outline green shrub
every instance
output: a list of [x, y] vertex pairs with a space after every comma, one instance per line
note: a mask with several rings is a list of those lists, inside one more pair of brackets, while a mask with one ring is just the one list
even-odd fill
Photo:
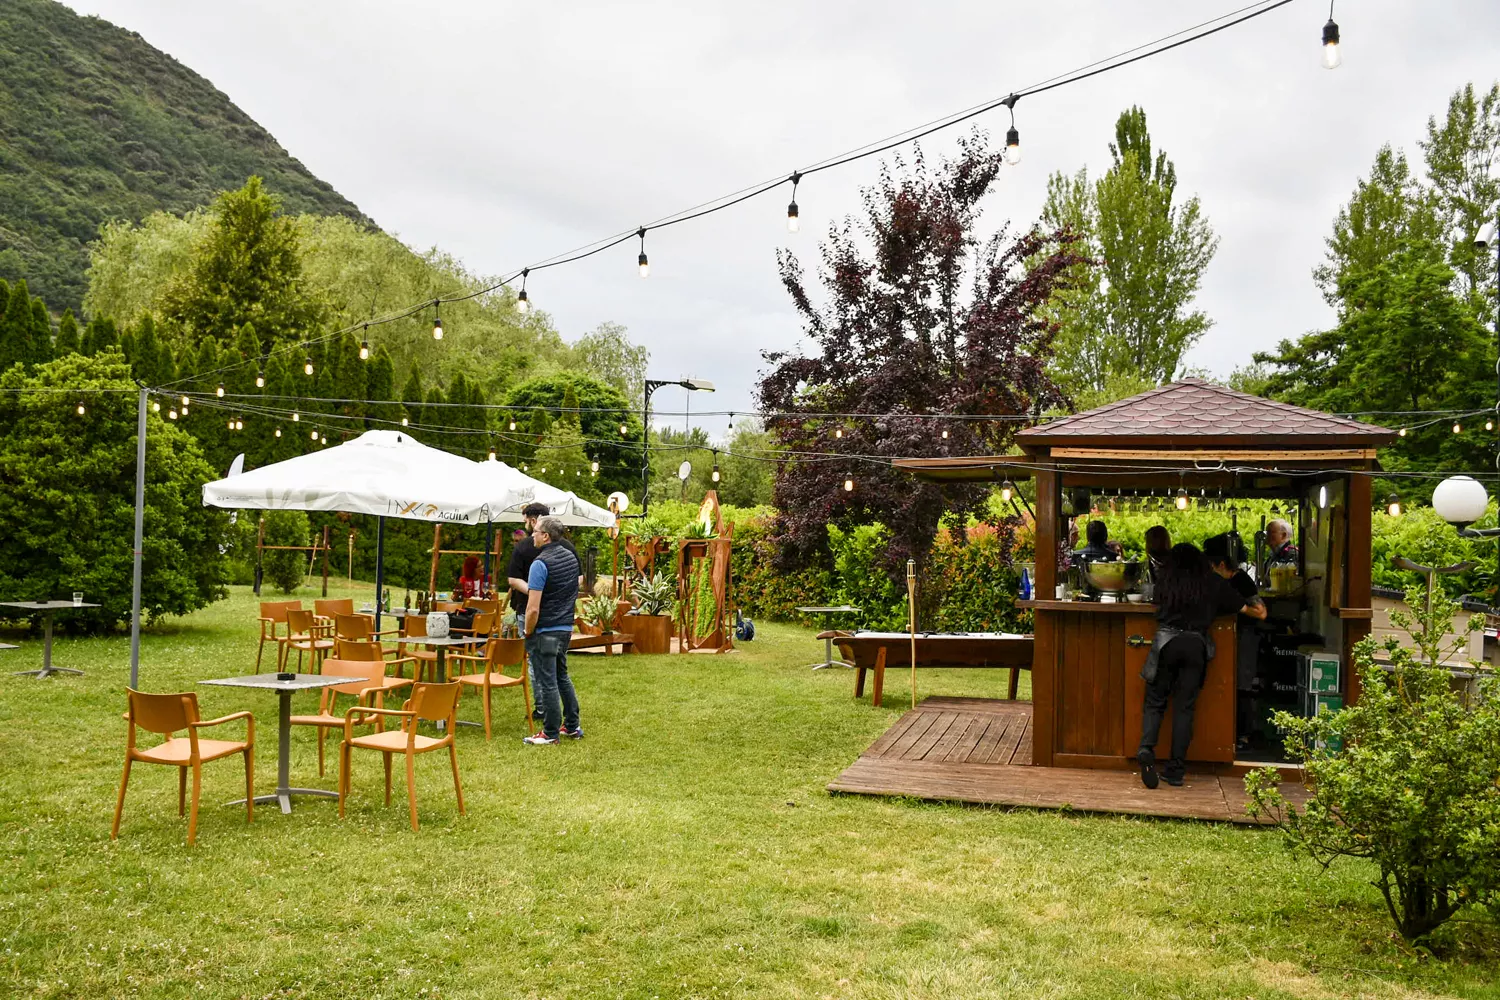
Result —
[[[1277, 789], [1278, 773], [1269, 767], [1246, 777], [1252, 813], [1268, 815], [1284, 831], [1290, 845], [1327, 866], [1340, 857], [1367, 859], [1378, 868], [1377, 886], [1401, 935], [1410, 942], [1422, 940], [1464, 908], [1500, 904], [1500, 687], [1491, 671], [1481, 671], [1477, 696], [1455, 690], [1451, 673], [1435, 664], [1455, 650], [1440, 648], [1457, 606], [1445, 596], [1436, 592], [1431, 614], [1392, 612], [1392, 620], [1411, 635], [1421, 652], [1415, 655], [1390, 637], [1380, 644], [1368, 637], [1355, 648], [1361, 690], [1354, 706], [1308, 719], [1277, 712], [1291, 760], [1303, 764], [1312, 796], [1301, 813], [1291, 807]], [[1421, 587], [1408, 590], [1407, 604], [1422, 609], [1427, 596]], [[1378, 653], [1393, 666], [1389, 672], [1374, 663]], [[1483, 620], [1475, 615], [1466, 631], [1480, 630]]]
[[[114, 351], [91, 357], [71, 354], [37, 367], [30, 376], [17, 366], [0, 376], [0, 482], [4, 483], [4, 503], [0, 503], [0, 592], [21, 599], [65, 599], [75, 590], [102, 607], [64, 616], [65, 628], [100, 629], [130, 621], [131, 607], [137, 404], [136, 390], [122, 356]], [[148, 413], [142, 613], [149, 622], [168, 614], [183, 615], [225, 596], [226, 561], [221, 551], [227, 525], [227, 512], [201, 504], [201, 486], [215, 477], [192, 438], [154, 413]], [[111, 391], [78, 394], [82, 389]]]
[[[264, 580], [286, 595], [302, 585], [307, 572], [309, 552], [285, 549], [273, 549], [264, 552], [262, 561]], [[305, 512], [297, 510], [265, 510], [264, 544], [268, 546], [305, 546], [310, 544], [309, 518]]]

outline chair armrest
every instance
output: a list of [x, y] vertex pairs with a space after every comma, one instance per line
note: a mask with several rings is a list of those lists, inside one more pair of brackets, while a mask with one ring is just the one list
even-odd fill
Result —
[[402, 657], [397, 659], [387, 661], [383, 661], [385, 666], [399, 665], [418, 662], [416, 657]]
[[380, 707], [355, 705], [346, 710], [344, 714], [344, 736], [345, 740], [352, 739], [353, 733], [353, 726], [365, 722], [363, 718], [356, 720], [354, 716], [365, 716], [369, 715], [384, 716], [392, 716], [404, 718], [415, 718], [415, 712], [408, 710], [385, 709]]
[[221, 725], [234, 721], [242, 719], [246, 721], [247, 728], [246, 732], [247, 742], [253, 743], [254, 737], [254, 717], [250, 711], [241, 711], [217, 718], [188, 724], [191, 730]]

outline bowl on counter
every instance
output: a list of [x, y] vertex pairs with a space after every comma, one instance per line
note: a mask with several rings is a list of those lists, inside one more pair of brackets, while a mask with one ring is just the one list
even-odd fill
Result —
[[1126, 594], [1126, 600], [1131, 603], [1139, 603], [1143, 601], [1144, 595], [1138, 592], [1133, 593]]
[[1085, 576], [1089, 584], [1099, 591], [1106, 593], [1122, 593], [1133, 589], [1139, 577], [1141, 564], [1134, 559], [1124, 561], [1089, 561], [1085, 567]]

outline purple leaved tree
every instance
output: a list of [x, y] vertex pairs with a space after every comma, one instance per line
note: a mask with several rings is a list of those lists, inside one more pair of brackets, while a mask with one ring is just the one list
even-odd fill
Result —
[[864, 216], [831, 230], [818, 272], [826, 301], [816, 304], [794, 254], [777, 254], [780, 273], [814, 345], [809, 356], [770, 352], [757, 391], [774, 446], [788, 452], [777, 472], [774, 493], [781, 558], [789, 565], [804, 563], [826, 548], [828, 523], [847, 527], [879, 520], [892, 531], [889, 571], [898, 577], [908, 556], [923, 562], [944, 516], [959, 529], [971, 513], [985, 518], [983, 485], [930, 485], [888, 465], [893, 458], [1004, 454], [1021, 422], [964, 418], [1023, 416], [1068, 401], [1046, 373], [1058, 325], [1047, 317], [1046, 303], [1076, 275], [1076, 236], [1033, 230], [1015, 239], [1003, 228], [986, 239], [976, 233], [980, 204], [1004, 163], [978, 132], [960, 141], [958, 156], [930, 169], [918, 148], [909, 166], [899, 158], [864, 195]]

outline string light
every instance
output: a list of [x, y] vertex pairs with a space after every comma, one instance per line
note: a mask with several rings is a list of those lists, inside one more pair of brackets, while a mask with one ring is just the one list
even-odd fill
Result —
[[263, 370], [258, 370], [254, 385], [258, 388], [265, 388], [265, 378]]
[[621, 423], [619, 427], [619, 432], [622, 436], [626, 436], [628, 432], [628, 428], [625, 423]]
[[403, 416], [401, 420], [401, 425], [406, 428], [409, 424], [409, 417]]
[[234, 419], [230, 418], [227, 422], [227, 429], [231, 431], [235, 430], [235, 423]]
[[300, 422], [300, 416], [299, 412], [295, 411], [291, 415], [291, 420], [294, 422]]
[[274, 437], [278, 439], [282, 437], [282, 428], [278, 425], [274, 431]]
[[1016, 487], [1011, 480], [1005, 480], [1001, 485], [1000, 495], [1002, 502], [1010, 502], [1015, 493]]
[[310, 433], [310, 439], [313, 441], [317, 441], [319, 438], [319, 432], [316, 430], [312, 430]]
[[189, 406], [190, 400], [188, 396], [185, 395], [181, 397], [181, 405], [184, 410]]
[[1020, 163], [1022, 156], [1018, 131], [1015, 125], [1014, 112], [1014, 107], [1019, 98], [1016, 94], [1012, 94], [1000, 103], [1010, 111], [1010, 126], [1007, 131], [1004, 155], [1006, 163], [1013, 166]]
[[843, 486], [846, 492], [852, 492], [854, 488], [854, 482], [851, 476], [846, 476]]
[[488, 451], [488, 461], [497, 461], [497, 454], [495, 446], [491, 444]]
[[1402, 512], [1402, 508], [1398, 494], [1393, 493], [1388, 496], [1387, 513], [1393, 517], [1399, 517]]
[[529, 274], [529, 268], [523, 268], [521, 273], [522, 281], [522, 286], [518, 294], [515, 308], [518, 313], [524, 314], [528, 312], [530, 307], [526, 285], [526, 281]]
[[732, 410], [728, 416], [728, 420], [727, 431], [732, 434], [734, 430], [734, 420], [735, 414]]
[[365, 326], [365, 335], [362, 339], [359, 350], [359, 356], [360, 360], [368, 360], [370, 355], [370, 347], [367, 333], [368, 329], [368, 325]]
[[1329, 18], [1322, 30], [1322, 65], [1327, 69], [1336, 69], [1341, 65], [1340, 38], [1338, 26], [1332, 17], [1333, 11], [1333, 4], [1331, 0], [1330, 5]]
[[718, 451], [713, 451], [713, 464], [710, 478], [713, 483], [718, 483], [721, 479], [721, 474], [718, 461]]
[[235, 423], [235, 430], [238, 431], [243, 430], [244, 424], [242, 419], [237, 417]]
[[1185, 511], [1189, 505], [1189, 497], [1185, 488], [1180, 488], [1177, 492], [1175, 502], [1175, 506], [1178, 511]]
[[178, 417], [177, 410], [174, 408], [169, 408], [168, 415], [169, 420], [175, 421]]
[[949, 439], [949, 432], [946, 428], [941, 431], [941, 439], [945, 440]]
[[1402, 438], [1406, 437], [1408, 433], [1408, 429], [1405, 427], [1401, 427], [1398, 432], [1398, 436]]
[[841, 439], [843, 436], [843, 432], [842, 428], [836, 428], [833, 436], [837, 439]]
[[86, 414], [86, 408], [84, 402], [79, 402], [76, 407], [76, 413], [81, 416]]
[[432, 333], [433, 339], [439, 341], [443, 339], [444, 333], [441, 319], [438, 311], [441, 299], [433, 299], [434, 313], [434, 317]]
[[508, 429], [511, 431], [515, 431], [517, 428], [517, 424], [514, 418], [509, 420]]
[[1461, 424], [1459, 422], [1455, 422], [1452, 426], [1452, 433], [1456, 435], [1460, 434], [1462, 430]]
[[591, 462], [591, 473], [597, 474], [599, 470], [599, 462], [596, 460]]
[[216, 397], [221, 398], [225, 395], [225, 388], [222, 382], [217, 385], [216, 391]]
[[310, 376], [314, 375], [314, 365], [311, 356], [309, 355], [305, 357], [304, 370], [305, 375]]
[[159, 401], [153, 401], [152, 405], [154, 413], [160, 413], [161, 409], [161, 405]]
[[640, 252], [638, 256], [638, 269], [640, 277], [644, 279], [649, 276], [649, 263], [647, 255], [644, 249], [644, 240], [647, 231], [645, 227], [640, 227], [637, 234], [640, 239]]
[[802, 175], [800, 172], [794, 172], [790, 177], [792, 185], [792, 197], [787, 210], [787, 228], [790, 233], [797, 233], [800, 227], [798, 206], [796, 200], [796, 191]]

